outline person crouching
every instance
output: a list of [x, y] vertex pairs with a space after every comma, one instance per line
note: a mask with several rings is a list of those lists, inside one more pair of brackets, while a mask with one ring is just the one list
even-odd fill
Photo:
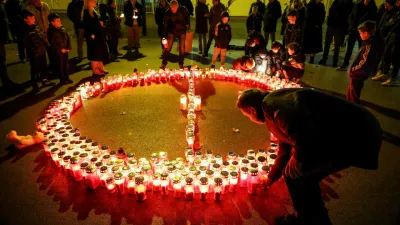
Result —
[[305, 55], [300, 53], [300, 46], [297, 42], [292, 42], [287, 46], [288, 60], [282, 67], [283, 71], [283, 74], [285, 78], [290, 80], [294, 80], [294, 82], [299, 82], [303, 76], [304, 75], [305, 65]]

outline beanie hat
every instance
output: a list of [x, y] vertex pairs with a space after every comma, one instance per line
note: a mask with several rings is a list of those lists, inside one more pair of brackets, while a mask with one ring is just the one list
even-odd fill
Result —
[[385, 2], [393, 6], [396, 5], [396, 0], [386, 0]]
[[225, 17], [228, 17], [230, 19], [229, 13], [226, 11], [225, 11], [221, 13], [221, 19]]

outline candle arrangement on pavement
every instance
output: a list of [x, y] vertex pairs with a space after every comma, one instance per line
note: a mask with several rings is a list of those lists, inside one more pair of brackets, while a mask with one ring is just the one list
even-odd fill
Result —
[[[253, 195], [257, 194], [259, 180], [267, 175], [277, 156], [277, 145], [272, 143], [267, 151], [260, 149], [256, 151], [249, 149], [246, 154], [238, 154], [232, 151], [225, 157], [210, 150], [206, 152], [195, 151], [193, 147], [195, 140], [195, 128], [196, 112], [201, 110], [201, 96], [195, 94], [195, 79], [210, 79], [231, 81], [253, 85], [274, 90], [282, 88], [299, 87], [299, 85], [262, 73], [246, 73], [230, 70], [193, 70], [162, 70], [158, 72], [150, 70], [146, 73], [135, 73], [131, 75], [115, 75], [94, 84], [86, 83], [80, 86], [77, 90], [62, 98], [51, 102], [43, 117], [36, 121], [37, 129], [44, 133], [45, 141], [43, 142], [45, 154], [51, 157], [57, 167], [59, 167], [76, 181], [82, 182], [90, 189], [104, 188], [110, 193], [121, 195], [136, 195], [137, 201], [146, 201], [148, 191], [162, 195], [171, 195], [175, 198], [183, 199], [189, 201], [197, 199], [204, 201], [210, 198], [220, 202], [226, 193], [235, 192], [241, 187], [246, 188], [249, 194]], [[180, 109], [187, 111], [187, 123], [185, 131], [187, 144], [184, 158], [169, 159], [167, 152], [153, 153], [150, 158], [136, 158], [134, 153], [125, 153], [123, 149], [113, 150], [80, 134], [79, 128], [74, 128], [69, 120], [72, 114], [82, 106], [84, 101], [98, 95], [102, 92], [106, 93], [122, 88], [150, 82], [160, 82], [173, 81], [187, 78], [189, 86], [187, 94], [180, 97]]]

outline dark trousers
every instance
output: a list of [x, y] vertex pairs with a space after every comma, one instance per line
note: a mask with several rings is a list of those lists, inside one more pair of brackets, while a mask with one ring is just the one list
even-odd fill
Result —
[[54, 54], [53, 58], [54, 64], [54, 65], [52, 69], [53, 75], [55, 75], [59, 78], [61, 82], [68, 81], [69, 79], [68, 57], [68, 53], [64, 53], [66, 54]]
[[109, 35], [108, 38], [107, 42], [108, 44], [110, 54], [114, 54], [117, 55], [118, 53], [118, 37], [116, 33]]
[[185, 48], [185, 43], [186, 33], [183, 33], [178, 35], [169, 33], [168, 36], [168, 48], [164, 49], [163, 56], [162, 64], [165, 65], [167, 65], [168, 61], [168, 57], [172, 48], [174, 40], [177, 38], [179, 39], [179, 65], [183, 65], [184, 64]]
[[16, 32], [17, 43], [19, 58], [20, 60], [24, 60], [26, 58], [24, 42], [24, 38], [23, 36], [24, 34], [20, 32], [18, 32], [17, 34]]
[[383, 66], [382, 70], [383, 74], [388, 74], [390, 69], [391, 65], [393, 65], [393, 68], [391, 76], [392, 79], [396, 79], [396, 77], [399, 71], [400, 67], [400, 44], [387, 44], [385, 48], [384, 53], [382, 60]]
[[334, 48], [333, 64], [335, 65], [337, 64], [340, 50], [340, 46], [342, 45], [342, 41], [345, 34], [345, 31], [341, 28], [337, 28], [330, 26], [329, 25], [326, 32], [324, 49], [323, 56], [323, 60], [327, 60], [329, 53], [331, 44], [333, 39], [335, 43]]
[[373, 71], [373, 75], [374, 74], [379, 70], [383, 71], [384, 63], [383, 57], [384, 55], [384, 51], [386, 47], [386, 44], [384, 38], [379, 35], [374, 36], [376, 37], [377, 46], [376, 50], [376, 62], [377, 62], [375, 70]]
[[359, 35], [359, 33], [356, 29], [356, 31], [351, 31], [349, 34], [347, 44], [347, 48], [345, 56], [343, 65], [347, 66], [349, 63], [353, 50], [354, 46], [357, 40], [358, 42], [359, 49], [361, 47], [361, 43], [362, 41]]
[[37, 80], [41, 79], [39, 80], [47, 79], [47, 74], [48, 76], [47, 69], [47, 61], [46, 56], [44, 53], [43, 55], [30, 57], [31, 75], [31, 83], [32, 87], [37, 88]]
[[2, 83], [3, 87], [11, 82], [8, 76], [7, 70], [6, 59], [6, 55], [5, 46], [4, 44], [0, 44], [0, 76]]
[[346, 95], [346, 99], [348, 100], [359, 104], [360, 102], [361, 91], [364, 85], [364, 81], [362, 80], [360, 80], [350, 79], [348, 86], [347, 94]]
[[211, 46], [213, 39], [214, 41], [215, 35], [215, 26], [210, 26], [208, 34], [209, 34], [209, 35], [206, 47], [205, 46], [204, 53], [207, 54], [208, 54], [208, 52]]
[[328, 213], [322, 198], [320, 186], [319, 184], [322, 179], [331, 174], [350, 167], [350, 162], [345, 162], [337, 161], [335, 162], [330, 162], [318, 165], [313, 165], [303, 164], [303, 176], [297, 179], [293, 179], [289, 177], [285, 176], [285, 181], [295, 209], [299, 219], [305, 222], [304, 224], [315, 225], [331, 225], [329, 218]]

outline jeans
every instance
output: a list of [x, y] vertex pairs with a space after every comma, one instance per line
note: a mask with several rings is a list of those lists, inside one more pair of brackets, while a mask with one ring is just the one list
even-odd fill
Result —
[[185, 48], [185, 43], [186, 33], [179, 34], [173, 34], [169, 33], [168, 36], [168, 48], [164, 49], [163, 55], [162, 58], [163, 58], [162, 63], [163, 65], [167, 65], [168, 61], [168, 57], [173, 46], [174, 39], [175, 40], [178, 36], [179, 42], [179, 65], [183, 65], [184, 64]]
[[343, 39], [345, 35], [345, 31], [341, 28], [337, 28], [329, 26], [328, 27], [326, 31], [325, 42], [323, 56], [322, 60], [327, 60], [329, 53], [333, 37], [334, 39], [334, 49], [333, 64], [336, 65], [337, 65], [340, 49], [341, 44]]
[[387, 44], [385, 49], [384, 52], [382, 63], [383, 63], [383, 71], [382, 69], [383, 74], [388, 74], [390, 69], [390, 66], [393, 65], [393, 68], [391, 76], [392, 79], [396, 79], [396, 77], [399, 71], [400, 67], [400, 44]]
[[207, 35], [206, 33], [200, 34], [199, 32], [198, 36], [199, 34], [198, 47], [199, 45], [198, 51], [201, 52], [205, 52], [205, 49], [207, 45]]
[[[347, 48], [344, 60], [343, 65], [348, 66], [353, 50], [354, 46], [356, 41], [358, 41], [358, 45], [360, 49], [361, 45], [361, 41], [362, 42], [360, 37], [358, 31], [351, 31], [349, 34], [347, 46]], [[336, 45], [336, 42], [335, 43]]]
[[128, 47], [131, 48], [139, 48], [140, 46], [140, 42], [139, 44], [140, 38], [140, 32], [141, 28], [138, 25], [134, 25], [131, 27], [128, 26]]
[[220, 54], [221, 66], [224, 66], [225, 60], [227, 49], [224, 49], [215, 47], [214, 49], [214, 53], [212, 59], [212, 65], [216, 66], [215, 65], [218, 57]]
[[276, 39], [275, 38], [275, 32], [264, 32], [264, 36], [266, 43], [266, 47], [268, 44], [269, 40], [269, 36], [271, 36], [271, 46], [272, 44]]
[[361, 91], [364, 85], [364, 81], [362, 80], [360, 80], [350, 79], [348, 86], [347, 94], [346, 95], [346, 99], [355, 103], [359, 104], [360, 102]]

